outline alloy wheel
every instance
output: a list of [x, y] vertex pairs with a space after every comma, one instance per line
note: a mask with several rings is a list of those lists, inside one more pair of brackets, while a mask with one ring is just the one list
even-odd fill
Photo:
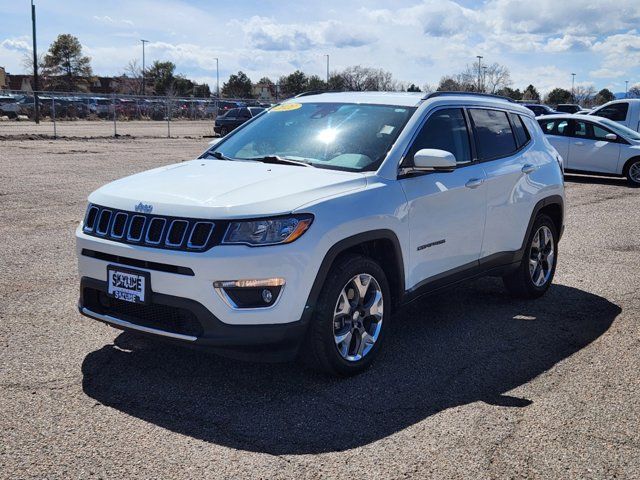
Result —
[[551, 276], [555, 259], [555, 253], [553, 235], [549, 227], [543, 224], [536, 232], [531, 245], [529, 259], [529, 271], [533, 282], [536, 287], [542, 287], [548, 282]]
[[640, 162], [636, 162], [630, 166], [629, 173], [630, 178], [635, 182], [639, 184], [640, 184]]
[[351, 362], [357, 362], [366, 356], [372, 349], [379, 337], [382, 328], [384, 300], [381, 287], [372, 275], [363, 273], [354, 276], [345, 284], [340, 293], [334, 310], [333, 325], [333, 333], [335, 344], [342, 358]]

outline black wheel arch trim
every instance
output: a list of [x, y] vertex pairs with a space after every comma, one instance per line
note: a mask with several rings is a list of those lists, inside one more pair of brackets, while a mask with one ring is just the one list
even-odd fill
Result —
[[341, 254], [352, 248], [365, 243], [378, 240], [386, 240], [391, 241], [395, 254], [396, 266], [399, 276], [397, 298], [401, 298], [404, 293], [405, 283], [403, 254], [398, 237], [391, 229], [379, 229], [360, 233], [343, 239], [339, 241], [330, 248], [323, 259], [308, 297], [302, 317], [303, 324], [309, 322], [324, 283], [331, 267], [336, 259]]
[[561, 195], [553, 195], [546, 197], [537, 202], [533, 209], [522, 243], [519, 253], [518, 262], [521, 258], [526, 246], [527, 241], [531, 233], [535, 220], [542, 209], [551, 205], [555, 205], [559, 206], [561, 210], [560, 227], [557, 232], [558, 236], [558, 242], [561, 238], [563, 233], [564, 221], [564, 201]]

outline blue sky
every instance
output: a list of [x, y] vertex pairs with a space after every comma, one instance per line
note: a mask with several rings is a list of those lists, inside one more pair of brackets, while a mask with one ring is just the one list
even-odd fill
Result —
[[[531, 82], [543, 92], [556, 86], [571, 88], [571, 72], [576, 73], [576, 84], [623, 91], [625, 79], [632, 85], [640, 82], [640, 0], [575, 0], [568, 2], [553, 0], [492, 0], [483, 2], [438, 0], [360, 0], [288, 1], [120, 0], [36, 0], [38, 15], [38, 50], [44, 52], [59, 33], [71, 33], [79, 38], [96, 74], [120, 75], [128, 61], [141, 58], [140, 38], [148, 39], [146, 60], [172, 60], [178, 72], [215, 87], [215, 56], [220, 59], [221, 83], [231, 73], [242, 69], [255, 81], [264, 75], [274, 78], [299, 68], [310, 74], [326, 75], [325, 54], [330, 54], [331, 70], [357, 64], [390, 70], [398, 81], [436, 84], [441, 76], [458, 72], [482, 54], [485, 63], [499, 62], [509, 67], [514, 87], [524, 88]], [[0, 0], [0, 64], [11, 73], [23, 73], [22, 58], [32, 43], [29, 0]]]

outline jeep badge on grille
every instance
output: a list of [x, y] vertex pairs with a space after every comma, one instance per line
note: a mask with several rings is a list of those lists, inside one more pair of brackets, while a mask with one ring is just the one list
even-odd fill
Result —
[[135, 210], [136, 212], [148, 214], [152, 212], [153, 208], [153, 206], [148, 204], [144, 204], [141, 202], [135, 206]]

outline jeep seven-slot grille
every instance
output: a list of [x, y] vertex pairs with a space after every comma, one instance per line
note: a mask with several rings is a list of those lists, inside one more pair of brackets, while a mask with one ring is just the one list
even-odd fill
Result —
[[181, 218], [124, 211], [90, 204], [86, 213], [83, 228], [85, 234], [118, 242], [143, 246], [176, 250], [205, 251], [221, 241], [224, 228], [217, 228], [214, 222], [201, 219]]

